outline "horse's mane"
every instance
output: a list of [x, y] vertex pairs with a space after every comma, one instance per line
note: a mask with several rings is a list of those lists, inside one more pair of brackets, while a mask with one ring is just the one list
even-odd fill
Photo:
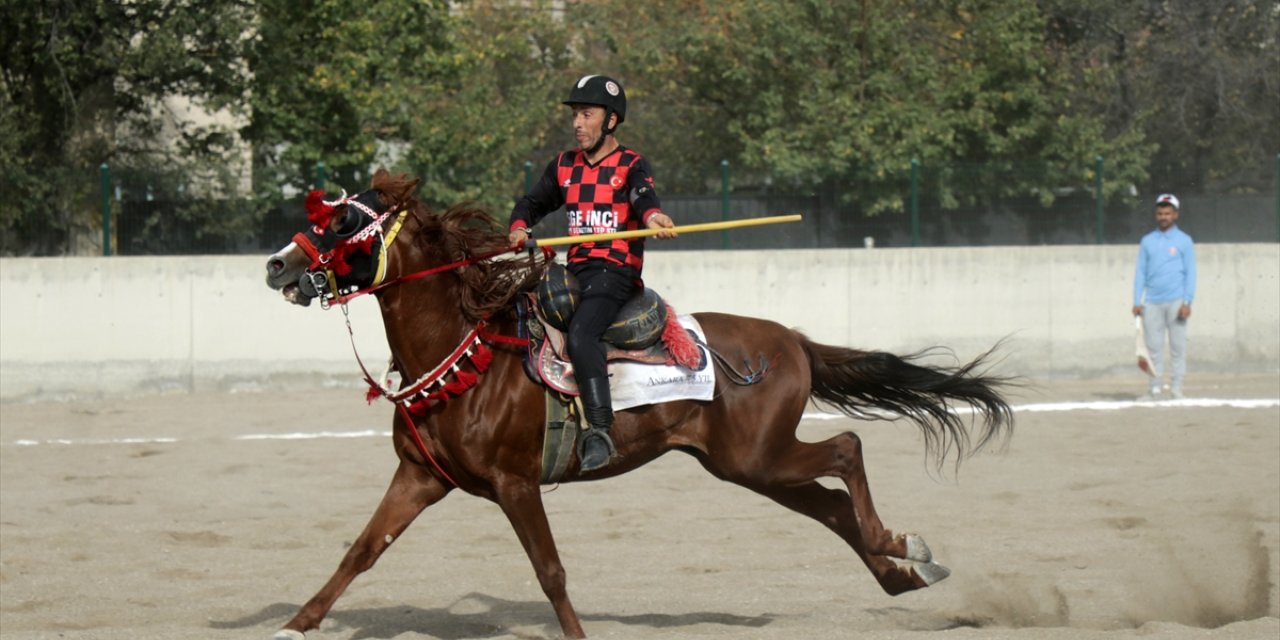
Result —
[[[405, 174], [395, 176], [380, 168], [373, 177], [372, 187], [380, 192], [385, 205], [402, 205], [420, 225], [413, 238], [420, 249], [446, 263], [510, 248], [506, 229], [485, 210], [471, 203], [462, 203], [451, 207], [439, 215], [412, 194], [420, 181]], [[520, 292], [529, 289], [542, 277], [546, 261], [537, 253], [495, 257], [461, 268], [456, 272], [461, 281], [459, 306], [465, 316], [473, 322], [488, 318], [510, 307], [511, 300]]]

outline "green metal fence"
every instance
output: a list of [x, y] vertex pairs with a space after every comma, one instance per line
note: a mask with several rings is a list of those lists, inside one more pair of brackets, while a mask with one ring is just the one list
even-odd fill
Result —
[[[663, 194], [664, 209], [680, 224], [797, 213], [806, 216], [802, 223], [685, 236], [673, 243], [652, 243], [654, 249], [703, 250], [785, 248], [1039, 245], [1133, 243], [1153, 226], [1154, 193], [1134, 188], [1104, 199], [1105, 158], [1093, 159], [1093, 188], [1059, 189], [1050, 198], [1008, 190], [1008, 185], [1024, 184], [1046, 168], [1033, 162], [1004, 166], [956, 163], [932, 166], [914, 160], [873, 184], [829, 184], [800, 189], [763, 185], [736, 186], [730, 162], [719, 162], [719, 191]], [[264, 253], [276, 249], [305, 224], [301, 192], [272, 200], [200, 198], [154, 182], [148, 172], [116, 170], [103, 163], [99, 168], [103, 255]], [[1183, 202], [1180, 225], [1199, 242], [1280, 242], [1280, 155], [1276, 156], [1276, 181], [1265, 194], [1211, 194], [1170, 188]], [[317, 163], [308, 181], [318, 188], [358, 190], [365, 184], [338, 184], [323, 163]], [[537, 228], [541, 236], [565, 234], [564, 217], [552, 214]], [[533, 183], [533, 163], [522, 166], [525, 190]], [[876, 202], [897, 202], [896, 209], [871, 211]], [[495, 217], [505, 219], [508, 211], [494, 211]], [[347, 181], [360, 182], [361, 176], [352, 174]]]

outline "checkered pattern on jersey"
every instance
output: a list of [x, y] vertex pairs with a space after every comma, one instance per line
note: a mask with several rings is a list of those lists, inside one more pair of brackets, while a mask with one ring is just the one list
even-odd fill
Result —
[[[641, 221], [633, 213], [629, 197], [628, 179], [630, 169], [641, 156], [632, 151], [623, 148], [620, 152], [611, 154], [594, 167], [587, 164], [584, 153], [579, 150], [561, 153], [558, 164], [557, 179], [564, 197], [570, 235], [641, 229]], [[638, 272], [642, 269], [644, 244], [642, 239], [583, 243], [573, 245], [568, 254], [568, 261], [574, 263], [594, 259], [601, 259], [621, 265], [633, 267]]]

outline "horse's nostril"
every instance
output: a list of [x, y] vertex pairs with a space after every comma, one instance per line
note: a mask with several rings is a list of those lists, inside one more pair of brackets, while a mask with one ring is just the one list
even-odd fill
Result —
[[276, 275], [282, 272], [285, 268], [284, 261], [280, 259], [270, 259], [267, 264], [267, 270], [270, 275]]

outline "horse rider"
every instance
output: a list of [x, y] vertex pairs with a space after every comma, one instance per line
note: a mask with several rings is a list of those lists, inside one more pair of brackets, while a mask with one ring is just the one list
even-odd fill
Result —
[[[675, 238], [674, 223], [660, 208], [649, 163], [641, 154], [620, 144], [613, 134], [626, 116], [626, 95], [617, 80], [601, 75], [587, 75], [578, 80], [563, 103], [571, 108], [576, 148], [559, 153], [549, 164], [536, 185], [514, 205], [509, 221], [509, 239], [513, 246], [527, 241], [531, 227], [549, 213], [564, 205], [567, 212], [569, 235], [583, 235], [648, 228], [662, 229], [657, 238]], [[580, 471], [587, 472], [606, 466], [616, 451], [609, 434], [613, 417], [603, 335], [624, 304], [642, 289], [644, 238], [576, 243], [568, 250], [567, 270], [575, 276], [580, 288], [580, 301], [570, 321], [566, 342], [589, 428], [579, 441]]]

